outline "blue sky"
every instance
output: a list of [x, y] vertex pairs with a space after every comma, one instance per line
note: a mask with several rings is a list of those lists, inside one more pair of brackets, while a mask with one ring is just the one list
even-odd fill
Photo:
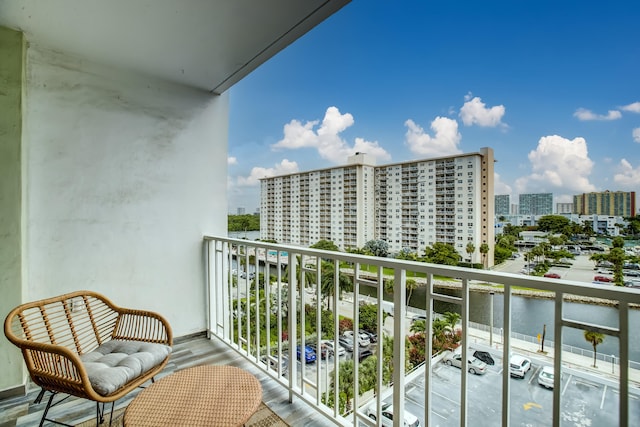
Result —
[[234, 214], [239, 206], [253, 213], [259, 206], [259, 178], [346, 164], [347, 156], [359, 150], [375, 156], [378, 165], [476, 151], [485, 146], [495, 149], [496, 194], [511, 194], [514, 204], [518, 194], [528, 192], [553, 192], [555, 202], [570, 202], [572, 194], [606, 190], [640, 191], [640, 1], [593, 2], [575, 1], [448, 2], [355, 0], [234, 86], [230, 93], [229, 166], [229, 211]]

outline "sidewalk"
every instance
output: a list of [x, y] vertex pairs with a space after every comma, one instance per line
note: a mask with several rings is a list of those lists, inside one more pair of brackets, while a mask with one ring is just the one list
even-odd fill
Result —
[[[563, 366], [589, 373], [617, 382], [619, 381], [619, 365], [614, 365], [614, 373], [612, 373], [611, 363], [599, 360], [595, 369], [592, 358], [565, 351], [562, 356]], [[552, 347], [545, 347], [546, 354], [539, 352], [540, 344], [512, 338], [511, 343], [512, 350], [552, 366], [554, 350]], [[493, 347], [489, 347], [489, 332], [473, 328], [469, 328], [470, 347], [481, 345], [483, 350], [491, 348], [494, 353], [502, 353], [503, 347], [499, 336], [493, 335]], [[339, 304], [339, 314], [351, 318], [353, 314], [352, 300], [344, 298]], [[640, 395], [640, 370], [634, 369], [629, 369], [629, 378], [630, 386], [635, 388]], [[386, 334], [393, 335], [393, 317], [388, 317], [383, 328]], [[407, 313], [405, 324], [406, 335], [410, 333], [411, 320], [416, 315], [413, 313]]]

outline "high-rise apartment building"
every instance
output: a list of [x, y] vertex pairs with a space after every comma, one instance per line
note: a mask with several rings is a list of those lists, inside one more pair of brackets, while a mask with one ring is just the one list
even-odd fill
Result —
[[556, 213], [559, 214], [568, 214], [573, 213], [573, 203], [556, 203]]
[[488, 243], [490, 251], [484, 260], [487, 265], [492, 265], [494, 234], [494, 197], [493, 190], [494, 164], [493, 149], [483, 147], [480, 152], [376, 166], [370, 156], [360, 153], [350, 157], [346, 166], [261, 179], [261, 238], [308, 246], [324, 239], [331, 240], [342, 249], [361, 247], [369, 240], [380, 239], [388, 243], [390, 252], [395, 253], [405, 249], [420, 253], [428, 246], [436, 242], [451, 243], [462, 257], [467, 258], [466, 247], [470, 241], [477, 248], [472, 257], [472, 262], [484, 262], [479, 250], [482, 243]]
[[598, 215], [619, 216], [626, 217], [635, 216], [636, 212], [636, 196], [635, 192], [612, 191], [606, 191], [602, 192], [597, 192], [585, 193], [573, 196], [573, 212], [582, 215], [590, 215], [594, 214]]
[[553, 214], [553, 193], [531, 193], [529, 194], [519, 194], [519, 215], [549, 215]]
[[510, 197], [507, 193], [507, 195], [495, 195], [494, 199], [495, 201], [495, 216], [506, 216], [510, 214]]

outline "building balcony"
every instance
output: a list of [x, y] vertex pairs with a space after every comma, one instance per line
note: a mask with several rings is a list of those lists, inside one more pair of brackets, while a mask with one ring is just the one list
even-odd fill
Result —
[[[405, 372], [406, 347], [400, 339], [391, 343], [382, 339], [374, 347], [374, 356], [385, 354], [385, 345], [391, 346], [393, 373], [392, 381], [386, 382], [382, 374], [384, 360], [377, 359], [373, 389], [382, 391], [375, 395], [354, 381], [363, 365], [355, 363], [352, 370], [353, 397], [348, 408], [340, 408], [326, 403], [327, 393], [330, 401], [339, 401], [338, 391], [327, 380], [343, 361], [333, 359], [319, 363], [288, 363], [288, 377], [283, 377], [260, 361], [267, 354], [280, 359], [295, 360], [295, 353], [289, 343], [319, 345], [320, 336], [308, 324], [321, 325], [323, 335], [337, 337], [340, 333], [337, 318], [328, 323], [321, 316], [322, 309], [328, 307], [353, 320], [354, 329], [360, 329], [361, 322], [359, 308], [362, 302], [373, 303], [377, 314], [377, 336], [407, 337], [412, 317], [421, 311], [406, 305], [406, 292], [394, 292], [392, 301], [385, 301], [381, 290], [385, 278], [392, 278], [403, 290], [408, 275], [415, 277], [431, 290], [426, 292], [426, 308], [440, 301], [452, 304], [461, 315], [460, 328], [462, 359], [479, 346], [478, 327], [469, 321], [471, 282], [486, 284], [487, 289], [500, 294], [503, 302], [500, 312], [495, 314], [503, 320], [499, 345], [490, 348], [500, 358], [501, 372], [509, 372], [509, 354], [522, 351], [520, 340], [511, 329], [512, 319], [524, 314], [512, 311], [514, 290], [524, 288], [546, 291], [554, 301], [553, 316], [548, 322], [554, 333], [554, 341], [561, 344], [567, 329], [589, 330], [615, 337], [619, 342], [617, 360], [615, 380], [610, 386], [619, 390], [616, 424], [629, 425], [629, 414], [637, 414], [640, 409], [637, 398], [638, 364], [629, 361], [630, 311], [640, 300], [640, 293], [626, 288], [605, 287], [589, 284], [372, 257], [242, 241], [224, 238], [206, 237], [208, 314], [208, 335], [225, 343], [254, 369], [258, 369], [287, 392], [293, 402], [302, 401], [328, 422], [338, 425], [375, 425], [367, 415], [367, 408], [379, 406], [389, 400], [400, 413], [410, 407], [414, 413], [414, 395], [407, 397], [418, 380], [426, 387], [418, 404], [422, 409], [417, 415], [422, 426], [434, 424], [438, 413], [436, 404], [438, 393], [433, 371], [438, 365], [438, 354], [415, 372]], [[234, 248], [245, 247], [244, 254], [254, 251], [278, 251], [288, 253], [279, 262], [287, 264], [286, 268], [272, 262], [264, 264], [258, 256], [253, 259], [255, 270], [270, 268], [272, 272], [294, 269], [308, 273], [295, 275], [291, 283], [285, 282], [283, 274], [273, 274], [269, 284], [233, 278]], [[543, 425], [559, 425], [563, 415], [562, 379], [571, 368], [574, 356], [567, 353], [562, 345], [548, 347], [545, 356], [555, 372], [555, 387], [551, 390], [553, 406], [545, 411]], [[615, 303], [618, 321], [615, 327], [578, 320], [569, 315], [565, 299], [571, 296], [587, 299], [598, 298]], [[497, 398], [499, 409], [488, 422], [497, 425], [519, 424], [526, 415], [514, 403], [513, 384], [508, 375], [497, 374], [501, 392]], [[471, 425], [468, 408], [481, 397], [468, 386], [473, 382], [470, 372], [459, 371], [461, 387], [448, 392], [460, 404], [453, 425]], [[323, 283], [323, 265], [326, 261], [336, 266], [353, 281], [353, 295], [350, 300], [340, 300], [338, 284], [326, 295], [316, 283]], [[432, 286], [436, 277], [457, 277], [458, 292], [455, 297]], [[270, 295], [261, 305], [243, 303], [243, 296], [259, 292]], [[424, 313], [429, 331], [437, 317], [429, 310]], [[433, 342], [427, 339], [425, 353], [432, 354]], [[283, 307], [308, 307], [285, 312]], [[266, 336], [288, 338], [266, 340]], [[354, 355], [356, 359], [360, 348], [355, 346]], [[584, 370], [592, 361], [587, 356]], [[390, 311], [394, 316], [384, 319]], [[533, 349], [530, 358], [537, 357]], [[263, 316], [272, 312], [275, 316]]]
[[[370, 413], [379, 415], [383, 402], [392, 402], [396, 413], [412, 412], [418, 417], [421, 426], [438, 425], [473, 426], [474, 415], [469, 410], [485, 397], [472, 386], [478, 379], [466, 370], [453, 370], [457, 386], [448, 385], [447, 400], [455, 402], [456, 412], [447, 414], [446, 423], [441, 418], [441, 380], [433, 372], [443, 367], [441, 360], [445, 353], [433, 354], [434, 342], [428, 333], [424, 353], [435, 355], [407, 372], [405, 361], [410, 356], [404, 341], [397, 338], [409, 336], [413, 316], [424, 316], [427, 331], [432, 331], [439, 318], [434, 312], [407, 305], [407, 292], [394, 292], [391, 300], [384, 300], [383, 281], [392, 277], [398, 289], [405, 289], [408, 276], [426, 288], [424, 308], [445, 302], [460, 315], [459, 330], [462, 361], [479, 348], [490, 351], [497, 360], [496, 368], [485, 375], [498, 384], [499, 394], [491, 397], [497, 411], [483, 415], [490, 425], [519, 425], [526, 422], [558, 426], [567, 414], [563, 383], [580, 371], [591, 378], [606, 377], [606, 384], [617, 391], [613, 417], [615, 425], [632, 426], [632, 416], [640, 414], [640, 364], [629, 360], [629, 347], [635, 330], [631, 324], [638, 317], [632, 312], [640, 303], [640, 292], [629, 289], [414, 262], [242, 240], [207, 236], [204, 240], [204, 284], [206, 327], [204, 331], [177, 338], [172, 358], [164, 374], [202, 364], [231, 364], [249, 371], [261, 381], [264, 402], [291, 426], [375, 426]], [[329, 318], [320, 313], [328, 308], [353, 321], [353, 330], [359, 330], [364, 322], [358, 308], [363, 304], [372, 304], [376, 314], [375, 331], [380, 339], [371, 347], [375, 368], [369, 385], [355, 381], [365, 369], [364, 362], [354, 363], [337, 380], [349, 382], [352, 395], [347, 406], [331, 404], [340, 401], [339, 387], [331, 387], [333, 375], [352, 357], [356, 361], [363, 348], [356, 346], [346, 357], [297, 361], [295, 345], [320, 345], [320, 339], [331, 340], [337, 349], [340, 326], [337, 317]], [[516, 291], [523, 288], [544, 291], [553, 301], [553, 315], [547, 323], [557, 345], [548, 344], [544, 354], [537, 351], [538, 343], [528, 343], [511, 329], [515, 318], [527, 315], [515, 308]], [[544, 412], [523, 411], [516, 389], [528, 386], [501, 373], [509, 371], [509, 355], [513, 353], [523, 354], [540, 366], [540, 359], [552, 367], [555, 375], [552, 390], [541, 389], [552, 403]], [[599, 369], [592, 368], [593, 356], [570, 354], [562, 344], [568, 329], [590, 330], [618, 339], [618, 351], [613, 358], [615, 375], [610, 374], [610, 365], [601, 361]], [[568, 309], [568, 297], [612, 302], [617, 320], [614, 327], [576, 319]], [[38, 419], [44, 405], [33, 405], [21, 414], [14, 408], [32, 401], [39, 390], [31, 390], [26, 397], [0, 400], [1, 422], [29, 425]], [[492, 315], [489, 326], [470, 322], [470, 307], [473, 294], [472, 283], [497, 296], [502, 307], [494, 312], [492, 295], [485, 309]], [[76, 420], [93, 418], [95, 409], [93, 403], [71, 399], [61, 410], [67, 416], [72, 413]], [[320, 285], [336, 267], [353, 282], [352, 291], [341, 298], [339, 285], [332, 281], [332, 292]], [[438, 287], [436, 277], [456, 278], [454, 294]], [[239, 264], [250, 271], [259, 271], [256, 281], [243, 276]], [[385, 362], [394, 369], [390, 378], [385, 375]], [[503, 320], [498, 330], [493, 324], [494, 316]], [[264, 364], [268, 356], [279, 363]], [[391, 354], [389, 363], [378, 356]], [[323, 268], [324, 263], [333, 264], [333, 270]], [[128, 398], [117, 404], [124, 407], [129, 402]], [[399, 416], [394, 425], [403, 425]], [[532, 381], [536, 372], [527, 375]], [[258, 299], [246, 296], [264, 295]], [[396, 337], [393, 341], [381, 337]]]

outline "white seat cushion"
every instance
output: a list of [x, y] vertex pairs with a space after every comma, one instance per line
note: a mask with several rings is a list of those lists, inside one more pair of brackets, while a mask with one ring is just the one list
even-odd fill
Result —
[[161, 344], [119, 340], [111, 340], [97, 348], [93, 351], [80, 356], [87, 371], [92, 386], [96, 392], [104, 396], [112, 394], [130, 381], [147, 372], [162, 362], [171, 352], [171, 347]]

